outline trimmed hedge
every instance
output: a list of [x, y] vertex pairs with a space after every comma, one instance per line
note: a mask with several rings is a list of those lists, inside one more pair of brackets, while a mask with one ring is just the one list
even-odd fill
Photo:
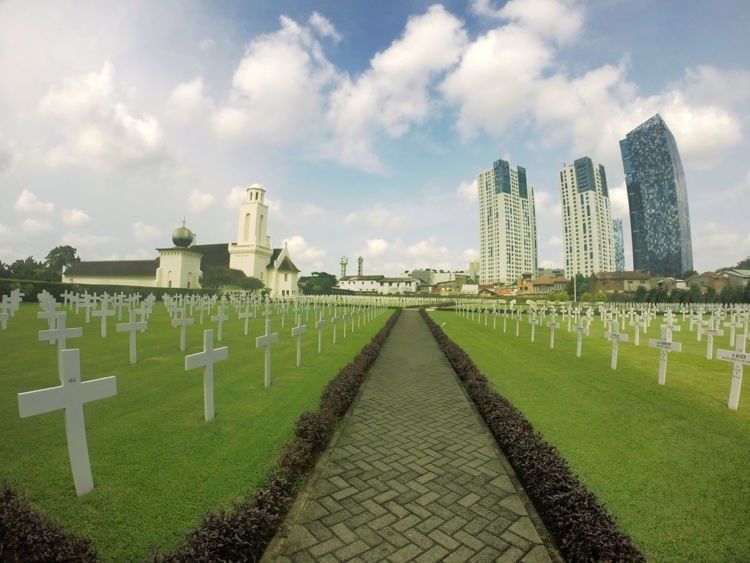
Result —
[[84, 539], [64, 532], [58, 524], [36, 512], [26, 501], [5, 484], [0, 492], [0, 561], [19, 562], [47, 562], [51, 561], [83, 563], [97, 561], [97, 556], [88, 539]]
[[75, 284], [59, 282], [31, 280], [0, 278], [0, 295], [8, 294], [15, 289], [19, 289], [24, 293], [23, 302], [36, 302], [38, 294], [46, 291], [59, 300], [65, 291], [73, 292], [82, 294], [86, 292], [91, 294], [96, 293], [101, 295], [106, 292], [110, 295], [121, 293], [128, 295], [135, 293], [143, 295], [153, 294], [157, 298], [161, 298], [164, 294], [175, 295], [180, 294], [203, 295], [212, 295], [218, 292], [212, 289], [163, 288], [119, 285], [101, 285]]
[[566, 560], [571, 561], [613, 561], [646, 562], [645, 555], [634, 546], [630, 537], [618, 529], [614, 519], [596, 497], [574, 474], [559, 452], [538, 433], [520, 411], [506, 399], [493, 390], [485, 377], [466, 353], [446, 335], [422, 308], [420, 312], [436, 340], [507, 457]]
[[347, 412], [367, 372], [374, 362], [398, 318], [401, 310], [397, 310], [373, 339], [322, 391], [319, 411], [302, 413], [295, 424], [295, 435], [282, 449], [279, 461], [260, 488], [248, 499], [235, 501], [230, 509], [221, 509], [216, 513], [208, 513], [193, 531], [187, 534], [183, 543], [170, 553], [153, 555], [153, 561], [165, 563], [182, 562], [233, 561], [256, 561], [260, 559], [269, 543], [283, 522], [301, 482], [313, 467], [319, 455], [325, 450], [336, 423]]
[[[151, 555], [154, 562], [258, 561], [285, 518], [301, 482], [313, 467], [319, 455], [325, 450], [337, 422], [347, 412], [367, 372], [374, 362], [401, 313], [397, 309], [369, 344], [329, 382], [322, 393], [318, 412], [303, 412], [295, 423], [295, 435], [281, 450], [279, 461], [260, 487], [248, 499], [235, 501], [229, 509], [221, 507], [217, 512], [206, 514], [195, 529], [187, 533], [183, 543], [171, 552]], [[51, 561], [85, 563], [99, 560], [89, 541], [66, 532], [58, 524], [38, 513], [6, 484], [0, 493], [0, 562], [46, 562]]]

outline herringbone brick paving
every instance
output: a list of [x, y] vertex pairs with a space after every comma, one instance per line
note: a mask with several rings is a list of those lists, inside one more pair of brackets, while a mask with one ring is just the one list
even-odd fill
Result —
[[265, 561], [464, 561], [543, 562], [551, 559], [509, 473], [507, 463], [462, 391], [452, 370], [426, 326], [416, 311], [404, 311], [374, 364], [362, 391], [329, 454], [321, 462], [264, 557]]

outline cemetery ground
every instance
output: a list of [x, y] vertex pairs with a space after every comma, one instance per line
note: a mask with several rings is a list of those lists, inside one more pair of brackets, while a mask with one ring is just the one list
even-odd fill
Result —
[[[620, 344], [617, 370], [610, 369], [611, 343], [604, 338], [604, 329], [598, 317], [592, 322], [590, 336], [583, 336], [582, 357], [576, 358], [576, 335], [567, 331], [565, 320], [555, 332], [555, 349], [549, 348], [549, 329], [543, 324], [536, 327], [535, 342], [530, 342], [530, 325], [525, 314], [516, 338], [514, 320], [508, 319], [505, 334], [501, 316], [494, 331], [491, 316], [486, 324], [450, 311], [429, 312], [450, 338], [463, 348], [500, 393], [512, 402], [560, 453], [614, 515], [620, 525], [652, 561], [750, 561], [750, 472], [750, 388], [746, 382], [737, 412], [726, 408], [733, 368], [730, 362], [706, 359], [706, 336], [698, 343], [686, 320], [672, 338], [682, 344], [682, 353], [669, 353], [666, 386], [658, 385], [659, 351], [647, 346], [648, 338], [658, 337], [661, 316], [654, 320], [647, 335], [641, 334], [640, 347], [634, 347], [631, 327], [626, 327], [631, 341]], [[727, 335], [715, 338], [714, 348], [733, 349]]]
[[[146, 332], [137, 334], [138, 363], [129, 365], [128, 333], [115, 333], [115, 321], [110, 317], [107, 338], [101, 338], [98, 317], [85, 324], [85, 312], [68, 311], [67, 327], [83, 327], [83, 337], [69, 340], [67, 347], [81, 349], [81, 380], [117, 376], [117, 395], [84, 405], [87, 434], [95, 490], [82, 498], [75, 495], [66, 445], [63, 410], [22, 419], [18, 411], [18, 393], [59, 385], [56, 346], [38, 340], [37, 331], [47, 328], [47, 322], [37, 318], [38, 304], [24, 304], [0, 337], [0, 481], [6, 481], [42, 513], [62, 523], [66, 530], [91, 539], [101, 559], [121, 561], [148, 559], [152, 545], [163, 551], [173, 548], [204, 513], [229, 505], [234, 498], [249, 496], [271, 469], [282, 445], [292, 436], [294, 422], [302, 412], [317, 409], [322, 389], [374, 336], [390, 315], [384, 311], [345, 336], [340, 325], [334, 347], [331, 322], [324, 329], [322, 355], [317, 352], [318, 341], [312, 309], [307, 322], [308, 330], [303, 338], [302, 367], [296, 368], [296, 339], [290, 335], [295, 322], [290, 312], [282, 330], [280, 314], [274, 314], [272, 330], [280, 335], [272, 353], [272, 380], [270, 389], [264, 389], [264, 350], [255, 347], [255, 338], [264, 333], [264, 317], [250, 319], [249, 335], [244, 337], [244, 324], [233, 313], [223, 327], [223, 342], [216, 340], [216, 324], [207, 319], [188, 328], [186, 353], [179, 350], [180, 329], [172, 328], [164, 304], [156, 303]], [[214, 328], [214, 347], [229, 346], [229, 359], [214, 365], [216, 419], [204, 422], [202, 370], [185, 371], [185, 355], [203, 350], [203, 329]]]

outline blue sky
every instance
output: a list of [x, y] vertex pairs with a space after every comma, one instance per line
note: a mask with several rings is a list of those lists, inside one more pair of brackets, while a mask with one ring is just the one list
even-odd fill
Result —
[[743, 0], [694, 1], [598, 0], [424, 1], [138, 1], [128, 2], [7, 0], [0, 4], [0, 197], [0, 261], [32, 255], [41, 260], [54, 245], [72, 244], [84, 260], [154, 258], [184, 215], [202, 243], [224, 242], [235, 238], [238, 196], [250, 183], [263, 183], [272, 207], [268, 230], [276, 247], [286, 241], [302, 272], [338, 272], [338, 258], [364, 256], [366, 273], [394, 274], [418, 267], [463, 269], [479, 255], [478, 210], [473, 183], [477, 173], [501, 156], [525, 167], [536, 194], [539, 266], [563, 266], [558, 179], [560, 165], [587, 154], [606, 167], [615, 215], [625, 219], [626, 265], [631, 266], [627, 205], [618, 141], [635, 126], [659, 111], [676, 137], [686, 171], [696, 270], [703, 271], [733, 264], [750, 254], [750, 62], [750, 4]]

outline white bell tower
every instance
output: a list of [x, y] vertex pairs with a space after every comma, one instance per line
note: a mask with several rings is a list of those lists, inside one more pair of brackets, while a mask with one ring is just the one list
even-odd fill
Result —
[[259, 184], [254, 184], [246, 189], [245, 198], [240, 207], [237, 236], [237, 243], [229, 245], [230, 261], [230, 268], [241, 270], [248, 276], [256, 277], [266, 283], [266, 272], [272, 253], [270, 238], [267, 235], [268, 207], [265, 203], [265, 189]]

